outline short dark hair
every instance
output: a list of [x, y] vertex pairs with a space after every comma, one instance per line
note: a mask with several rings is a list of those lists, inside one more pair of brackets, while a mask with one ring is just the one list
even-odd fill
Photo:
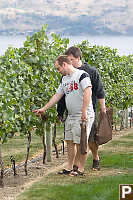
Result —
[[82, 53], [79, 47], [72, 46], [70, 47], [65, 51], [65, 55], [69, 56], [69, 55], [73, 54], [72, 55], [76, 58], [80, 57], [81, 60], [82, 56]]
[[63, 63], [63, 62], [67, 62], [66, 63], [71, 65], [72, 63], [70, 59], [69, 59], [67, 55], [61, 55], [55, 60], [59, 62], [58, 63], [61, 67]]

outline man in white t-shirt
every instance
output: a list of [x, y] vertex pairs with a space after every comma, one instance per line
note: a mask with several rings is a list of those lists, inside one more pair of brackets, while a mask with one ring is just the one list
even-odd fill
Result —
[[[59, 101], [65, 93], [65, 97], [66, 105], [68, 111], [68, 115], [67, 119], [65, 123], [65, 140], [67, 144], [68, 154], [68, 164], [66, 168], [62, 170], [59, 174], [71, 174], [73, 169], [74, 160], [77, 152], [77, 148], [79, 148], [80, 143], [81, 129], [80, 125], [82, 121], [85, 121], [86, 123], [87, 137], [89, 138], [90, 131], [94, 120], [94, 113], [93, 109], [91, 95], [92, 95], [91, 86], [92, 88], [91, 83], [89, 75], [85, 71], [74, 68], [72, 64], [70, 59], [65, 55], [61, 55], [56, 59], [55, 64], [56, 69], [60, 72], [63, 76], [62, 80], [55, 94], [43, 108], [33, 111], [39, 116]], [[79, 175], [83, 175], [85, 162], [87, 158], [87, 154], [83, 154], [85, 155], [81, 155], [81, 163], [78, 169], [78, 173]]]

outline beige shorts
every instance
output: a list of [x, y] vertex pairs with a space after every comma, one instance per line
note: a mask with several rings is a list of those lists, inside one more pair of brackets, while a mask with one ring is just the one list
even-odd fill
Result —
[[[69, 114], [65, 122], [65, 138], [66, 142], [68, 140], [73, 141], [73, 143], [80, 144], [81, 130], [80, 123], [81, 125], [81, 116], [71, 116]], [[87, 135], [87, 140], [89, 137], [92, 125], [94, 120], [94, 116], [90, 116], [86, 117], [88, 118], [86, 125]]]

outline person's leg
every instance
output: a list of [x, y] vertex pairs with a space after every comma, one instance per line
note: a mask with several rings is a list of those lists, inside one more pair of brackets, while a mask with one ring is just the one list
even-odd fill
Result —
[[[81, 158], [81, 160], [80, 160], [80, 157], [82, 157], [82, 154], [80, 153], [80, 145], [77, 146], [77, 152], [75, 157], [73, 168], [74, 171], [77, 171], [78, 170], [78, 168], [82, 168], [80, 167], [82, 165], [79, 163], [83, 161], [81, 161], [83, 159]], [[88, 157], [88, 153], [89, 153], [89, 145], [88, 145], [88, 153], [86, 154], [86, 157]], [[83, 162], [84, 162], [84, 161]]]
[[73, 169], [75, 171], [77, 171], [80, 164], [79, 163], [80, 153], [80, 149], [78, 144], [77, 147], [77, 151], [74, 162]]
[[[86, 160], [87, 160], [88, 154], [89, 153], [84, 154], [84, 155], [80, 153], [80, 149], [78, 152], [78, 156], [77, 156], [79, 159], [77, 163], [78, 169], [80, 172], [84, 172], [84, 168]], [[80, 146], [79, 144], [78, 146]], [[79, 147], [78, 148], [79, 150]], [[76, 164], [76, 161], [75, 162]]]
[[[98, 153], [98, 146], [95, 141], [96, 127], [96, 122], [95, 120], [92, 126], [89, 138], [88, 147], [88, 154], [90, 149], [92, 154], [93, 159], [93, 163], [92, 168], [94, 170], [99, 170], [100, 166], [100, 161], [99, 161], [100, 159]], [[78, 168], [80, 164], [80, 158], [79, 160], [80, 156], [80, 150], [78, 145], [77, 152], [74, 163], [75, 172], [77, 168], [78, 170]], [[95, 162], [96, 161], [97, 161], [99, 162]], [[96, 163], [96, 165], [94, 164]], [[97, 168], [94, 168], [95, 167]]]
[[90, 149], [92, 153], [93, 159], [92, 169], [93, 171], [97, 171], [100, 170], [101, 167], [100, 162], [100, 158], [98, 154], [98, 145], [94, 142], [89, 142], [88, 144]]
[[72, 171], [75, 157], [77, 150], [76, 145], [73, 141], [72, 130], [72, 121], [69, 116], [68, 116], [65, 122], [65, 140], [67, 144], [68, 161], [66, 168], [67, 169], [64, 169], [57, 174], [68, 174]]
[[92, 170], [97, 171], [98, 169], [99, 171], [101, 167], [100, 164], [100, 158], [98, 152], [98, 147], [99, 147], [97, 143], [95, 141], [95, 136], [96, 132], [93, 128], [91, 131], [91, 133], [88, 144], [89, 148], [91, 151], [93, 159]]
[[[87, 153], [83, 155], [83, 154], [80, 153], [80, 145], [78, 145], [78, 149], [77, 154], [75, 158], [75, 164], [79, 165], [78, 166], [78, 170], [82, 172], [84, 171], [85, 162], [86, 162], [88, 155], [89, 147], [87, 147], [88, 149], [87, 148]], [[93, 117], [88, 117], [88, 120], [86, 124], [87, 139], [87, 142], [90, 134], [91, 129], [94, 119]], [[78, 159], [80, 160], [77, 160]]]
[[79, 145], [80, 143], [81, 128], [80, 126], [81, 120], [81, 116], [77, 116], [71, 119], [72, 127], [72, 131], [74, 143], [76, 144], [76, 153], [73, 167], [73, 171], [77, 171], [79, 164], [79, 159], [80, 153], [79, 153], [80, 151], [78, 143]]
[[98, 160], [99, 160], [98, 149], [98, 144], [97, 146], [96, 142], [88, 142], [89, 149], [90, 149], [92, 153], [93, 159]]
[[92, 155], [93, 159], [92, 170], [100, 170], [100, 158], [98, 154], [98, 147], [99, 147], [95, 141], [96, 135], [97, 126], [96, 125], [96, 117], [92, 126], [91, 131], [88, 142], [89, 149], [91, 150]]
[[66, 139], [67, 147], [68, 159], [66, 168], [58, 172], [58, 174], [70, 174], [72, 172], [73, 168], [74, 161], [77, 150], [76, 144], [73, 143], [73, 141], [67, 140]]
[[68, 161], [67, 170], [72, 170], [73, 168], [75, 158], [77, 151], [77, 145], [72, 142], [74, 141], [66, 141], [67, 143], [67, 147], [68, 157]]

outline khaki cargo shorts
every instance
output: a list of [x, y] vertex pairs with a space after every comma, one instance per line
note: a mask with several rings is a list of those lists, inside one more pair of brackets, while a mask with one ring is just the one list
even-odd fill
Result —
[[[65, 138], [66, 142], [68, 140], [73, 141], [73, 143], [80, 144], [81, 130], [81, 129], [80, 125], [82, 121], [81, 120], [81, 116], [71, 116], [69, 114], [65, 122]], [[87, 136], [87, 140], [89, 137], [92, 125], [94, 120], [94, 116], [93, 117], [92, 115], [87, 117], [88, 119], [86, 124]]]

